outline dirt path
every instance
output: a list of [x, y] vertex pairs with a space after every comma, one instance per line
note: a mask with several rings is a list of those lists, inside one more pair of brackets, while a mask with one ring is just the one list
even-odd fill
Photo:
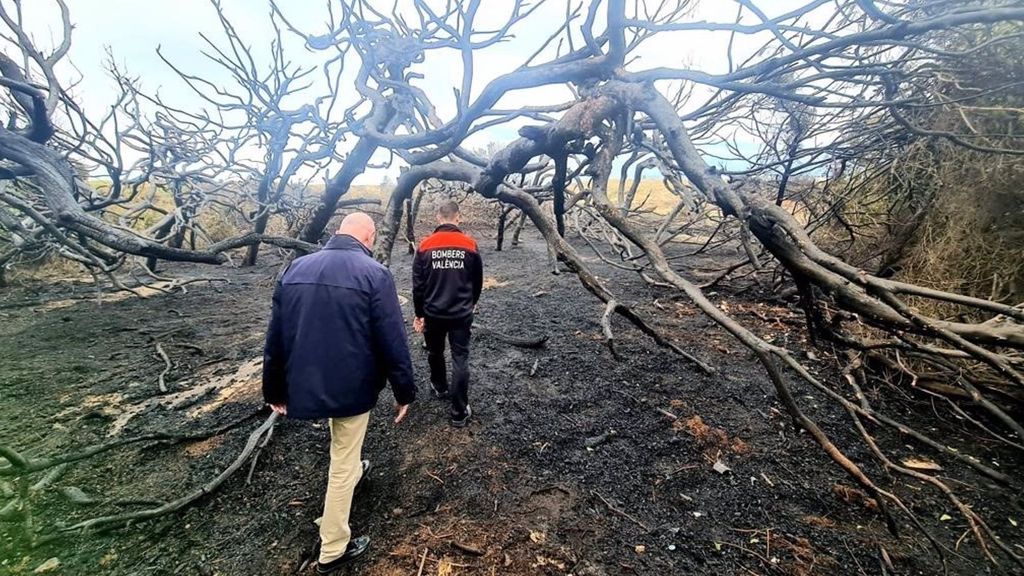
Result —
[[[616, 320], [619, 349], [627, 359], [616, 363], [602, 342], [598, 322], [602, 308], [572, 275], [548, 273], [543, 246], [533, 237], [523, 246], [495, 254], [491, 240], [482, 241], [489, 287], [482, 298], [479, 322], [514, 335], [550, 337], [544, 350], [517, 349], [481, 332], [474, 336], [471, 399], [476, 419], [465, 431], [448, 427], [445, 407], [427, 394], [425, 353], [411, 335], [422, 398], [401, 428], [390, 424], [392, 398], [385, 392], [373, 418], [364, 453], [377, 464], [370, 488], [356, 506], [354, 529], [374, 538], [372, 552], [345, 574], [391, 575], [426, 574], [876, 574], [880, 545], [905, 573], [932, 573], [936, 568], [921, 538], [892, 539], [877, 514], [854, 496], [833, 490], [848, 481], [780, 412], [764, 377], [741, 347], [670, 294], [656, 294], [661, 309], [648, 308], [682, 345], [721, 370], [716, 376], [703, 375]], [[170, 268], [176, 276], [225, 276], [231, 284], [190, 284], [189, 292], [100, 303], [93, 298], [54, 304], [55, 293], [10, 293], [0, 307], [0, 439], [36, 457], [103, 440], [117, 421], [125, 432], [204, 427], [251, 415], [259, 407], [258, 374], [238, 369], [260, 354], [270, 298], [272, 266], [251, 270], [180, 267]], [[292, 574], [311, 558], [327, 468], [328, 431], [322, 423], [284, 421], [263, 453], [248, 485], [243, 471], [212, 497], [181, 514], [106, 535], [74, 537], [27, 552], [16, 524], [0, 524], [0, 573], [27, 574], [49, 558], [59, 558], [63, 574]], [[76, 487], [105, 501], [77, 508], [52, 489], [37, 496], [35, 512], [43, 523], [83, 518], [131, 506], [114, 500], [167, 500], [212, 477], [234, 456], [260, 417], [253, 416], [232, 432], [203, 442], [114, 452], [71, 468], [53, 487]], [[167, 377], [172, 394], [217, 382], [209, 391], [172, 407], [152, 402], [164, 364], [154, 353], [159, 342], [174, 364]], [[795, 315], [788, 310], [763, 308], [750, 315], [770, 317], [757, 332], [794, 345], [800, 336], [779, 319]], [[807, 394], [800, 399], [839, 441], [847, 439], [842, 416]], [[410, 258], [396, 249], [394, 268], [400, 291], [408, 297]], [[620, 284], [648, 303], [651, 289], [624, 275]], [[606, 276], [625, 274], [608, 267], [598, 267]]]

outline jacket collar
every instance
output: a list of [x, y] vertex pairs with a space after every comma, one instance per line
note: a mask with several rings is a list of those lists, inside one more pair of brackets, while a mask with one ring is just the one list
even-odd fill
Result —
[[370, 250], [352, 236], [345, 234], [335, 234], [323, 247], [324, 250], [360, 250], [370, 257], [371, 253]]
[[435, 230], [435, 232], [447, 231], [448, 232], [461, 232], [460, 228], [453, 224], [440, 224]]

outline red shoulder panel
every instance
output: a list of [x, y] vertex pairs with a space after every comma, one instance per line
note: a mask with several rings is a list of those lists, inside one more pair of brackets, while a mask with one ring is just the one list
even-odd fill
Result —
[[476, 242], [464, 233], [451, 231], [440, 231], [433, 234], [424, 239], [419, 246], [419, 251], [447, 248], [454, 248], [463, 249], [475, 252], [478, 250]]

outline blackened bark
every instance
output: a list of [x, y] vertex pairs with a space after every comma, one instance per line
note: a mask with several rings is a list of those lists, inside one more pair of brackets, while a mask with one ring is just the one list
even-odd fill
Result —
[[567, 156], [560, 154], [555, 157], [555, 171], [552, 184], [554, 196], [554, 211], [557, 230], [560, 236], [565, 237], [565, 225], [564, 221], [565, 209], [565, 191], [567, 167]]
[[497, 224], [497, 228], [496, 251], [502, 251], [503, 247], [507, 217], [512, 208], [506, 207], [501, 210]]

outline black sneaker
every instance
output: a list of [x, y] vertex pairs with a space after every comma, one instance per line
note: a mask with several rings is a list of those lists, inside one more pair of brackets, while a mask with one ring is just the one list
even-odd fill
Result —
[[357, 493], [362, 491], [366, 486], [370, 479], [369, 473], [374, 469], [372, 463], [368, 460], [361, 460], [362, 472], [361, 476], [355, 487], [354, 492]]
[[438, 399], [445, 400], [449, 398], [449, 390], [441, 390], [436, 387], [432, 382], [431, 387], [434, 397]]
[[328, 563], [317, 563], [316, 568], [316, 574], [330, 574], [342, 567], [343, 565], [365, 553], [370, 545], [370, 541], [369, 537], [363, 536], [350, 540], [345, 552], [342, 556]]
[[457, 428], [462, 428], [466, 426], [469, 422], [472, 416], [472, 412], [471, 407], [467, 404], [465, 415], [460, 418], [453, 417], [451, 421], [452, 425]]

